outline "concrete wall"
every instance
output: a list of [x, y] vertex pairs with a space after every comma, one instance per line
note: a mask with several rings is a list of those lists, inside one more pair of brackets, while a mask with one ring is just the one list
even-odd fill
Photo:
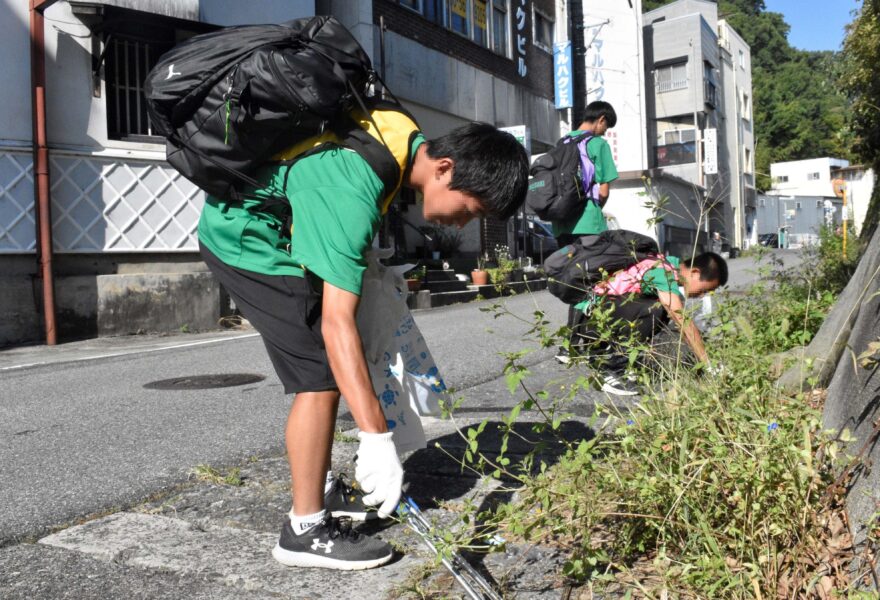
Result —
[[[27, 58], [29, 45], [29, 30], [28, 3], [17, 0], [0, 0], [0, 55], [7, 57], [0, 62], [0, 81], [6, 82], [0, 88], [0, 106], [5, 107], [0, 113], [0, 144], [13, 144], [20, 145], [31, 140], [31, 128], [32, 130], [30, 87], [25, 83], [30, 81], [30, 62]], [[23, 82], [26, 84], [8, 85], [12, 82]], [[20, 57], [11, 61], [10, 57]]]
[[717, 3], [706, 0], [680, 0], [677, 2], [671, 3], [645, 14], [645, 23], [650, 23], [664, 17], [667, 21], [696, 13], [700, 13], [714, 32], [717, 24]]
[[[228, 312], [228, 301], [211, 274], [196, 254], [174, 256], [173, 260], [163, 257], [136, 255], [58, 255], [55, 262], [55, 286], [58, 335], [61, 341], [87, 337], [185, 330], [192, 331], [216, 329], [221, 315]], [[0, 347], [23, 343], [40, 341], [44, 333], [42, 327], [42, 283], [38, 276], [38, 267], [34, 256], [2, 256], [0, 260]]]
[[851, 167], [837, 174], [846, 181], [847, 197], [853, 222], [859, 232], [866, 216], [870, 199], [875, 183], [875, 175], [873, 169], [866, 169], [855, 167]]
[[311, 0], [251, 0], [245, 3], [238, 0], [198, 0], [199, 10], [199, 21], [225, 26], [230, 25], [278, 23], [315, 14], [315, 2]]
[[[726, 237], [732, 246], [742, 248], [747, 245], [747, 212], [754, 212], [754, 200], [756, 192], [754, 186], [754, 138], [752, 114], [753, 95], [750, 62], [750, 49], [746, 43], [726, 21], [722, 20], [718, 24], [721, 53], [721, 74], [724, 99], [722, 126], [725, 144], [719, 146], [719, 162], [725, 156], [730, 169], [729, 184], [729, 195], [730, 201], [726, 221], [733, 226]], [[746, 95], [749, 100], [749, 107], [744, 106], [743, 100]]]
[[199, 0], [92, 0], [93, 4], [98, 4], [131, 9], [154, 14], [189, 20], [198, 20], [199, 10]]

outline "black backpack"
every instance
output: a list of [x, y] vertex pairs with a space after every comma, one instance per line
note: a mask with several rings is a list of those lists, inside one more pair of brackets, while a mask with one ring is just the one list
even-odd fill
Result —
[[377, 173], [389, 191], [397, 184], [400, 168], [385, 146], [360, 128], [350, 116], [351, 109], [360, 107], [368, 116], [366, 92], [378, 78], [366, 53], [346, 28], [330, 16], [301, 18], [278, 25], [235, 26], [193, 37], [165, 53], [147, 77], [145, 87], [148, 112], [155, 132], [166, 137], [166, 160], [185, 177], [210, 194], [223, 199], [238, 199], [242, 185], [260, 186], [250, 175], [260, 166], [281, 151], [330, 128], [344, 143], [362, 155]]
[[580, 216], [590, 196], [589, 191], [593, 186], [595, 174], [595, 167], [587, 155], [586, 146], [593, 136], [589, 131], [577, 136], [567, 136], [561, 139], [553, 149], [536, 159], [530, 170], [531, 175], [526, 202], [539, 218], [550, 221], [565, 221]]
[[659, 254], [659, 248], [655, 240], [647, 236], [627, 230], [607, 230], [599, 234], [583, 236], [553, 253], [544, 261], [543, 268], [548, 277], [548, 290], [556, 297], [568, 304], [576, 304], [586, 299], [592, 291], [594, 285], [602, 281], [605, 277], [645, 259]]

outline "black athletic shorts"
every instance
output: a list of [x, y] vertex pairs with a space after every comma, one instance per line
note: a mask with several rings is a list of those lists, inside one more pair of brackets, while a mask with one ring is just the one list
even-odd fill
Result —
[[329, 391], [338, 389], [330, 368], [321, 331], [322, 292], [321, 281], [313, 277], [266, 275], [229, 266], [200, 244], [201, 256], [221, 284], [230, 295], [244, 316], [261, 335], [270, 358], [286, 393]]

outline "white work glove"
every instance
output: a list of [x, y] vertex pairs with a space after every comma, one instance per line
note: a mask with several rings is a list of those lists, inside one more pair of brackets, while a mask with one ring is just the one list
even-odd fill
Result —
[[378, 510], [379, 518], [387, 518], [395, 513], [400, 499], [403, 480], [403, 470], [392, 437], [392, 432], [380, 433], [358, 432], [360, 443], [356, 458], [355, 477], [365, 495], [362, 501], [369, 506], [381, 505]]

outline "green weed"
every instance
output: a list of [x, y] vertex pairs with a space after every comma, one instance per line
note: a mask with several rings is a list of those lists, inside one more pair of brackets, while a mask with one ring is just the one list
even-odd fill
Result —
[[194, 468], [192, 472], [198, 480], [220, 485], [226, 485], [238, 487], [244, 485], [244, 481], [241, 477], [241, 470], [237, 467], [229, 469], [225, 474], [213, 467], [204, 464], [200, 464]]
[[[571, 440], [560, 434], [568, 401], [595, 385], [586, 375], [562, 392], [529, 390], [529, 370], [522, 362], [525, 352], [507, 354], [506, 374], [509, 389], [524, 388], [528, 396], [501, 419], [501, 448], [482, 449], [479, 442], [488, 420], [460, 432], [466, 443], [462, 466], [501, 481], [518, 499], [478, 512], [475, 507], [445, 539], [471, 549], [487, 548], [487, 539], [499, 531], [507, 539], [558, 545], [569, 554], [562, 573], [569, 580], [650, 597], [713, 598], [791, 597], [845, 597], [860, 577], [851, 578], [847, 568], [854, 554], [848, 525], [841, 506], [840, 468], [853, 463], [840, 450], [847, 439], [835, 440], [821, 426], [822, 390], [794, 396], [784, 395], [775, 384], [773, 355], [810, 341], [840, 290], [823, 282], [823, 268], [810, 262], [791, 274], [768, 269], [769, 284], [758, 284], [743, 295], [723, 298], [705, 335], [712, 363], [724, 365], [717, 375], [687, 361], [680, 339], [663, 347], [647, 347], [626, 334], [600, 305], [591, 317], [601, 342], [615, 341], [627, 355], [645, 394], [629, 409], [601, 405], [590, 421], [594, 437]], [[538, 310], [531, 316], [531, 336], [542, 348], [563, 345], [568, 331], [555, 330]], [[508, 444], [515, 436], [533, 444], [533, 450], [521, 460], [508, 457]], [[515, 428], [522, 410], [537, 411], [542, 418], [527, 429]], [[494, 305], [495, 316], [511, 316], [501, 305]], [[559, 459], [548, 460], [550, 445]]]

